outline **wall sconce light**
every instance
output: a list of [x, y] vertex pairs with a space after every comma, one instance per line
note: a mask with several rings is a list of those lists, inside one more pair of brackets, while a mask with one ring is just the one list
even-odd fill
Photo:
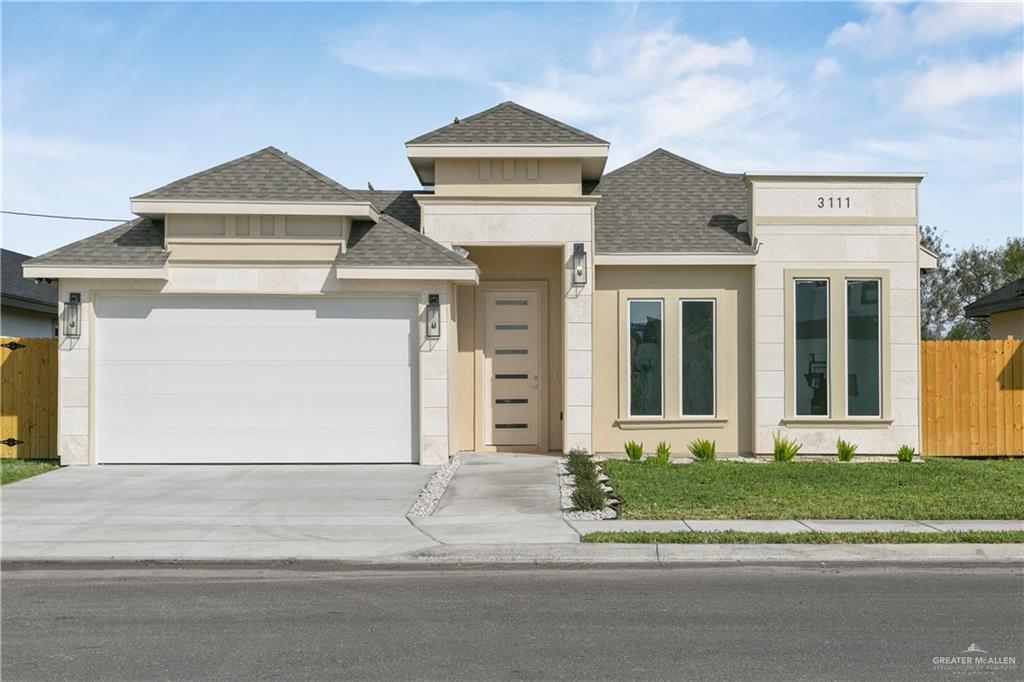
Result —
[[585, 249], [583, 243], [575, 243], [574, 246], [572, 261], [573, 268], [572, 273], [572, 282], [573, 286], [584, 286], [587, 282], [587, 258]]
[[81, 298], [80, 293], [70, 293], [68, 301], [64, 305], [64, 336], [69, 337], [76, 338], [80, 336], [80, 326]]
[[439, 339], [441, 334], [440, 319], [440, 306], [438, 294], [430, 294], [428, 297], [428, 303], [426, 307], [426, 338], [433, 340]]

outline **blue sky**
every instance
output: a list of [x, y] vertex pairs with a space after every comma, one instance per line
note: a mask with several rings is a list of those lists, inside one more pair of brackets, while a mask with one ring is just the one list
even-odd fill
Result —
[[[921, 198], [922, 222], [943, 227], [952, 245], [997, 244], [1024, 233], [1023, 4], [530, 4], [2, 4], [3, 202], [5, 210], [128, 218], [130, 196], [273, 143], [350, 187], [415, 188], [402, 143], [414, 136], [509, 98], [611, 140], [611, 169], [660, 146], [721, 170], [927, 171]], [[34, 255], [103, 229], [103, 224], [3, 216], [3, 246]]]

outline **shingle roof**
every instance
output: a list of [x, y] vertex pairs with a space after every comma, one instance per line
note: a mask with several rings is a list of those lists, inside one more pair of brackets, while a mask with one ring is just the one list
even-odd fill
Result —
[[749, 193], [742, 175], [717, 172], [664, 150], [659, 149], [602, 177], [599, 183], [585, 188], [585, 192], [600, 195], [595, 216], [595, 253], [754, 253], [748, 234], [738, 232], [737, 228], [748, 221], [750, 216]]
[[369, 201], [380, 213], [392, 216], [408, 226], [418, 231], [420, 227], [420, 207], [413, 193], [425, 193], [421, 191], [409, 190], [352, 190], [365, 200]]
[[5, 249], [0, 249], [0, 291], [5, 305], [16, 305], [20, 302], [32, 304], [34, 309], [40, 306], [51, 307], [56, 313], [58, 296], [58, 291], [56, 285], [44, 283], [37, 283], [31, 279], [26, 279], [23, 274], [22, 265], [25, 261], [30, 260], [30, 256]]
[[132, 198], [228, 201], [283, 201], [340, 202], [363, 201], [355, 193], [321, 173], [272, 146], [186, 177]]
[[407, 144], [492, 144], [496, 145], [535, 144], [607, 144], [607, 141], [510, 101], [506, 101], [496, 106], [419, 136], [407, 142]]
[[966, 317], [986, 317], [994, 313], [1004, 312], [1013, 310], [1024, 309], [1024, 278], [1020, 278], [982, 297], [964, 308]]
[[163, 221], [146, 218], [138, 218], [111, 229], [64, 246], [32, 259], [28, 263], [32, 265], [82, 265], [136, 267], [161, 267], [167, 262], [168, 254], [164, 249], [164, 230]]
[[384, 214], [376, 224], [366, 221], [353, 223], [346, 254], [340, 255], [337, 260], [338, 267], [458, 267], [475, 268], [475, 264], [392, 217]]

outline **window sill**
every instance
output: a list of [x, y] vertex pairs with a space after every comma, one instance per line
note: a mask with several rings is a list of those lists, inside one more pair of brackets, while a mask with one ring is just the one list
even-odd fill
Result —
[[822, 418], [790, 417], [782, 420], [781, 424], [788, 427], [808, 428], [823, 427], [865, 427], [886, 428], [895, 421], [891, 418]]
[[653, 418], [643, 418], [631, 417], [617, 419], [615, 425], [624, 430], [636, 430], [670, 428], [724, 428], [728, 422], [728, 418], [708, 417], [664, 418], [657, 417]]

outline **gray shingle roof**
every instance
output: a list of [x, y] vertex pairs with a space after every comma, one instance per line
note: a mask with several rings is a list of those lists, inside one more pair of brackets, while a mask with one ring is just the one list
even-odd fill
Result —
[[168, 254], [164, 249], [164, 230], [163, 221], [146, 218], [138, 218], [111, 229], [64, 246], [32, 259], [28, 263], [34, 265], [72, 265], [130, 267], [161, 267], [167, 262]]
[[350, 202], [364, 200], [347, 188], [298, 160], [272, 146], [186, 177], [132, 198], [227, 201], [275, 201]]
[[982, 297], [964, 308], [966, 317], [986, 317], [994, 313], [1004, 312], [1013, 310], [1024, 309], [1024, 278], [1020, 278]]
[[58, 291], [56, 285], [44, 283], [37, 283], [31, 279], [26, 279], [23, 274], [22, 264], [30, 259], [30, 256], [5, 249], [0, 249], [0, 294], [5, 305], [12, 305], [16, 306], [20, 303], [28, 303], [33, 310], [42, 307], [51, 308], [55, 313], [57, 309]]
[[346, 255], [339, 255], [337, 261], [338, 267], [456, 267], [475, 268], [475, 264], [392, 217], [384, 214], [377, 224], [362, 220], [353, 224]]
[[409, 140], [407, 144], [574, 144], [608, 144], [604, 140], [578, 129], [510, 101], [506, 101], [496, 106]]
[[737, 227], [748, 222], [750, 214], [749, 193], [742, 175], [722, 173], [697, 164], [662, 149], [653, 152], [602, 177], [598, 184], [586, 187], [584, 192], [601, 195], [596, 207], [595, 240], [597, 253], [754, 253], [748, 235], [737, 231]]
[[352, 190], [365, 200], [367, 200], [381, 213], [392, 216], [408, 226], [418, 231], [420, 227], [420, 207], [413, 193], [425, 193], [421, 191], [407, 190]]

